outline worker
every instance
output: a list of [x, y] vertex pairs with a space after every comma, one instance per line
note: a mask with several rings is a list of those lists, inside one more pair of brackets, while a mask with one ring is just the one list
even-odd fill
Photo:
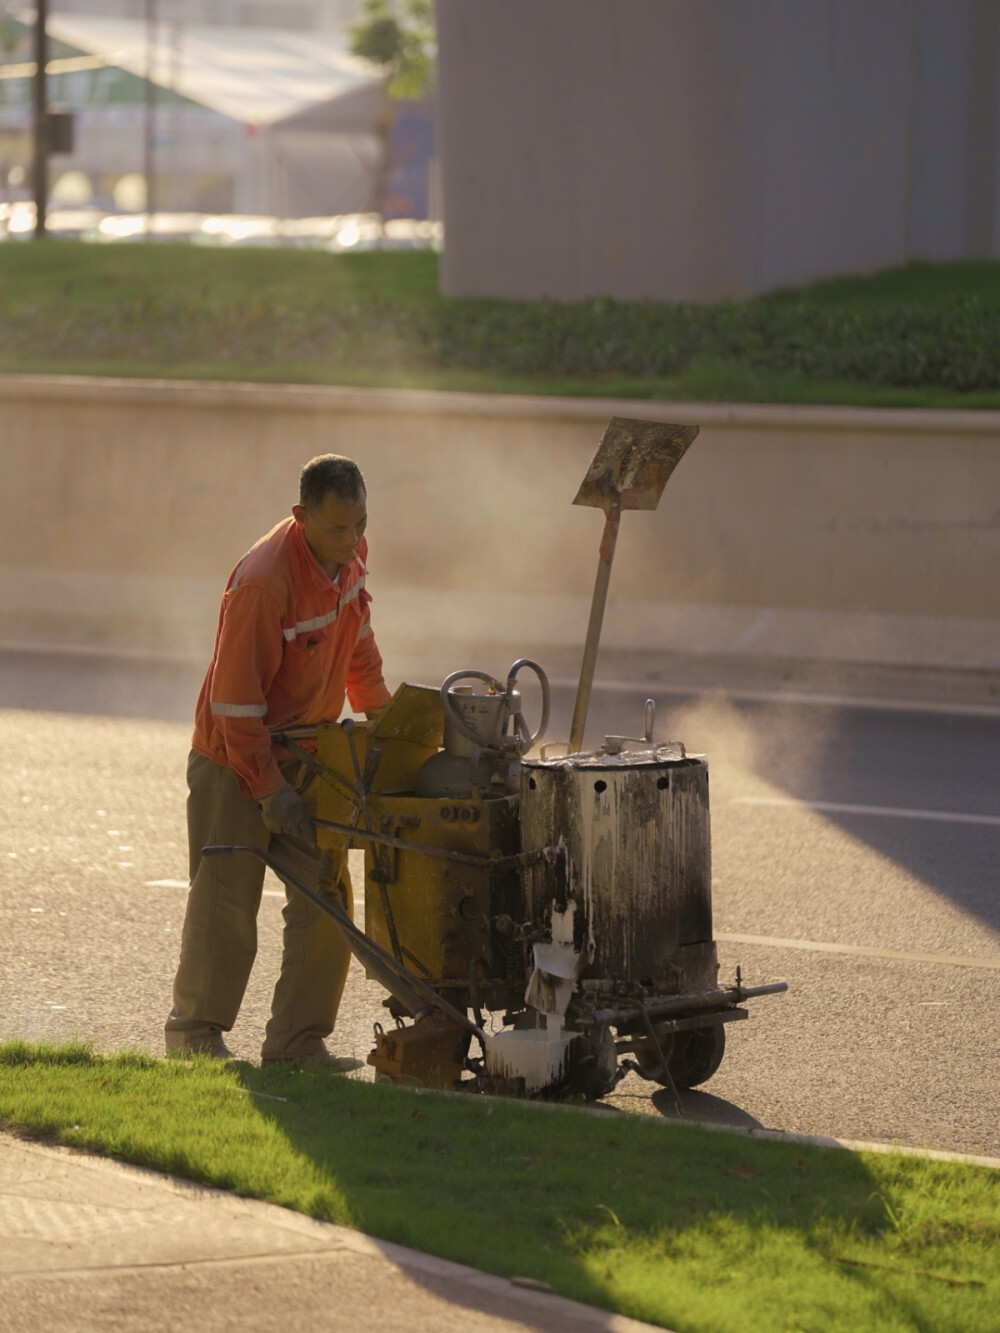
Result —
[[[194, 737], [188, 763], [188, 829], [191, 878], [171, 1011], [165, 1027], [167, 1054], [203, 1052], [224, 1060], [232, 1057], [222, 1037], [236, 1021], [255, 956], [264, 864], [249, 854], [202, 858], [203, 845], [247, 843], [267, 852], [311, 887], [317, 886], [319, 862], [314, 823], [318, 778], [271, 741], [273, 730], [337, 720], [346, 696], [353, 710], [374, 718], [390, 699], [370, 621], [370, 596], [366, 589], [366, 487], [360, 470], [353, 460], [330, 454], [313, 458], [301, 471], [299, 500], [290, 515], [257, 542], [232, 573], [222, 599], [214, 651], [196, 706]], [[261, 1053], [263, 1061], [302, 1061], [340, 1069], [357, 1063], [333, 1056], [324, 1041], [332, 1033], [349, 963], [349, 951], [333, 920], [293, 888], [286, 885], [282, 962]], [[339, 888], [346, 911], [354, 912], [350, 880], [345, 867]]]

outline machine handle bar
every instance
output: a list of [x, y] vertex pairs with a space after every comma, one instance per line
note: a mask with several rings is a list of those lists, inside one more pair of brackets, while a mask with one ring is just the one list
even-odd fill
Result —
[[256, 857], [333, 919], [349, 947], [363, 965], [375, 974], [382, 985], [402, 1003], [414, 1018], [422, 1016], [432, 1008], [438, 1008], [459, 1027], [477, 1037], [485, 1051], [485, 1033], [460, 1010], [442, 997], [439, 993], [378, 945], [356, 926], [345, 911], [314, 890], [259, 848], [251, 845], [227, 845], [203, 846], [202, 855], [211, 857], [243, 853]]
[[409, 851], [466, 866], [493, 871], [511, 869], [520, 870], [544, 862], [551, 862], [565, 854], [565, 848], [554, 846], [498, 857], [480, 856], [417, 843], [390, 835], [361, 830], [356, 827], [314, 817], [312, 822], [318, 827], [363, 841]]

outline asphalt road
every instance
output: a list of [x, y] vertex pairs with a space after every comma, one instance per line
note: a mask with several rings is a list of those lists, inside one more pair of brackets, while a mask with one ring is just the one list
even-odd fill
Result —
[[[746, 981], [788, 980], [788, 994], [752, 1001], [750, 1021], [730, 1028], [727, 1056], [706, 1089], [683, 1095], [683, 1114], [740, 1124], [1000, 1155], [1000, 783], [1000, 716], [931, 709], [774, 702], [661, 694], [657, 732], [709, 754], [712, 786], [715, 929], [725, 978], [740, 964]], [[0, 653], [0, 798], [0, 1038], [87, 1039], [104, 1051], [130, 1046], [158, 1052], [177, 954], [185, 894], [184, 769], [197, 671]], [[269, 877], [261, 913], [259, 959], [230, 1045], [241, 1057], [256, 1059], [278, 964], [283, 889]], [[366, 1056], [382, 993], [353, 971], [334, 1042], [339, 1052]], [[640, 726], [644, 686], [625, 682], [595, 694], [592, 731], [633, 731]], [[674, 1115], [669, 1094], [630, 1076], [609, 1100], [632, 1113]], [[567, 734], [572, 693], [557, 688], [551, 735]]]

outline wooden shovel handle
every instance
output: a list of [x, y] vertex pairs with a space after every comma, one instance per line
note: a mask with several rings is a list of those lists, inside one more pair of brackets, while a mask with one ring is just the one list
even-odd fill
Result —
[[607, 509], [600, 549], [599, 560], [577, 694], [569, 739], [569, 753], [581, 752], [595, 671], [604, 614], [621, 514], [620, 506]]

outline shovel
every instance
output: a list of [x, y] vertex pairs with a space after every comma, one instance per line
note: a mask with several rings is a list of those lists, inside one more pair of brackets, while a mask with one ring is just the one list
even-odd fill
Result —
[[578, 753], [582, 748], [609, 582], [622, 510], [655, 510], [668, 479], [697, 435], [699, 426], [667, 424], [615, 417], [610, 420], [573, 503], [602, 509], [606, 513], [600, 555], [569, 742], [569, 753]]

